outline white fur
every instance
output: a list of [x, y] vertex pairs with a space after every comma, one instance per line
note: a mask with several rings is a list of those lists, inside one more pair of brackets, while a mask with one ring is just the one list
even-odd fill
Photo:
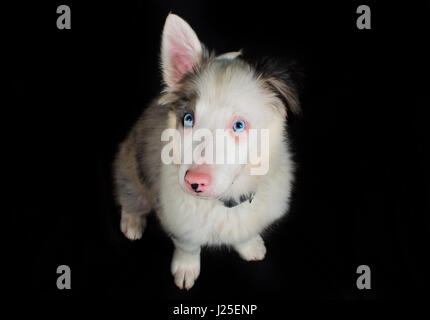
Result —
[[286, 213], [287, 210], [292, 178], [291, 165], [285, 152], [285, 161], [274, 170], [270, 170], [266, 176], [261, 177], [256, 190], [256, 195], [252, 203], [246, 202], [232, 208], [225, 207], [218, 199], [198, 199], [183, 191], [177, 182], [178, 171], [174, 165], [163, 165], [161, 173], [160, 199], [162, 206], [159, 215], [162, 224], [167, 231], [172, 233], [183, 242], [192, 246], [198, 246], [216, 244], [233, 244], [245, 241], [261, 233], [266, 227]]

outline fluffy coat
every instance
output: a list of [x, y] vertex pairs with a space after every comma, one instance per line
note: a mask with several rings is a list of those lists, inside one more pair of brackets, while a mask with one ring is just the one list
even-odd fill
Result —
[[[167, 18], [162, 37], [161, 62], [165, 87], [163, 91], [143, 113], [119, 148], [114, 164], [115, 197], [121, 208], [121, 229], [125, 236], [131, 240], [140, 239], [145, 227], [147, 213], [155, 211], [163, 227], [175, 244], [171, 268], [175, 283], [180, 288], [191, 289], [200, 272], [200, 248], [205, 245], [231, 245], [244, 260], [260, 260], [264, 258], [266, 250], [261, 234], [263, 230], [287, 212], [293, 177], [293, 166], [288, 149], [288, 140], [286, 132], [287, 107], [294, 112], [300, 111], [294, 88], [287, 72], [267, 66], [254, 66], [241, 59], [238, 51], [218, 56], [208, 53], [188, 24], [178, 16], [170, 14]], [[212, 165], [207, 169], [214, 178], [213, 197], [201, 197], [184, 188], [184, 177], [195, 165], [164, 164], [159, 157], [165, 144], [160, 138], [165, 128], [184, 130], [182, 120], [188, 112], [196, 116], [196, 127], [214, 129], [222, 127], [235, 115], [244, 115], [255, 129], [270, 129], [269, 170], [265, 175], [253, 176], [248, 173], [249, 165]], [[253, 194], [252, 201], [243, 195]]]

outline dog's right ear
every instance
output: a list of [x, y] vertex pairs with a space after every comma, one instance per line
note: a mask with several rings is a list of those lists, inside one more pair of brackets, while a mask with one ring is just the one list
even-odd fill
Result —
[[166, 19], [162, 35], [161, 54], [161, 64], [164, 83], [171, 88], [187, 73], [194, 67], [201, 62], [203, 51], [202, 46], [196, 34], [186, 21], [174, 14], [169, 14]]

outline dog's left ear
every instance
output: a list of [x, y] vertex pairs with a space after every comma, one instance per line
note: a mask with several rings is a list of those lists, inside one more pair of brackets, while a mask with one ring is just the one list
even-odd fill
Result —
[[201, 62], [203, 53], [203, 48], [196, 34], [186, 21], [174, 14], [169, 14], [165, 23], [162, 36], [161, 53], [161, 63], [164, 83], [169, 87], [174, 87], [179, 80], [194, 67]]
[[263, 81], [263, 86], [276, 96], [276, 98], [273, 104], [282, 116], [286, 116], [288, 108], [293, 114], [301, 114], [301, 109], [298, 94], [298, 85], [300, 85], [303, 80], [303, 74], [295, 63], [290, 63], [287, 65], [279, 60], [269, 59], [266, 58], [255, 64], [255, 67], [260, 79]]
[[286, 116], [287, 112], [285, 108], [287, 107], [292, 113], [296, 114], [300, 114], [301, 112], [300, 104], [298, 98], [295, 88], [291, 85], [287, 85], [289, 84], [282, 79], [272, 76], [265, 79], [265, 83], [270, 89], [273, 92], [281, 99], [281, 105], [277, 104], [276, 107], [280, 110], [282, 115]]

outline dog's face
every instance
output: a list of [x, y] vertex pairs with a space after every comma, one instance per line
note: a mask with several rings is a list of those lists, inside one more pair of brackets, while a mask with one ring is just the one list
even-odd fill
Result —
[[[161, 58], [164, 80], [166, 87], [159, 104], [169, 106], [169, 127], [177, 129], [180, 134], [180, 139], [176, 139], [176, 148], [181, 151], [178, 172], [179, 183], [184, 191], [200, 198], [223, 198], [239, 196], [253, 192], [259, 176], [251, 174], [251, 168], [264, 166], [269, 169], [270, 162], [285, 139], [285, 130], [286, 104], [293, 108], [297, 108], [296, 100], [292, 90], [284, 81], [274, 75], [260, 72], [238, 57], [241, 53], [233, 52], [218, 56], [209, 56], [189, 25], [178, 16], [170, 14], [167, 18], [163, 33]], [[258, 160], [250, 163], [250, 155], [258, 155]], [[191, 161], [186, 161], [186, 154], [192, 155]], [[266, 129], [266, 135], [260, 134]]]

